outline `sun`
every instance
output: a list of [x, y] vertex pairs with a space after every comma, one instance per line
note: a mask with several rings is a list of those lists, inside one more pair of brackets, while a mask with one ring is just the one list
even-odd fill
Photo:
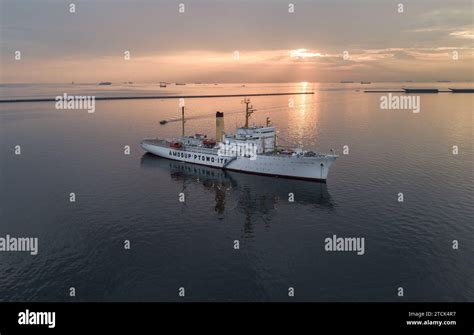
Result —
[[290, 52], [290, 57], [293, 58], [305, 58], [322, 57], [322, 54], [318, 52], [313, 52], [309, 51], [306, 49], [295, 49]]

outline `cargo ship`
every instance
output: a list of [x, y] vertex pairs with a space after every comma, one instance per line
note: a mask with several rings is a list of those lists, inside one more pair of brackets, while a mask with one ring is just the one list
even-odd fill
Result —
[[277, 146], [276, 130], [271, 124], [270, 118], [266, 118], [266, 124], [259, 126], [249, 126], [249, 119], [255, 111], [248, 98], [242, 102], [246, 105], [245, 112], [245, 124], [237, 129], [235, 134], [228, 134], [224, 132], [224, 114], [216, 111], [216, 138], [209, 138], [203, 134], [197, 134], [190, 136], [184, 136], [184, 107], [182, 107], [182, 136], [175, 139], [146, 139], [141, 141], [142, 148], [146, 151], [157, 156], [187, 163], [198, 164], [226, 170], [269, 176], [326, 182], [330, 168], [338, 156], [331, 148], [331, 153], [322, 153], [295, 148], [294, 149]]

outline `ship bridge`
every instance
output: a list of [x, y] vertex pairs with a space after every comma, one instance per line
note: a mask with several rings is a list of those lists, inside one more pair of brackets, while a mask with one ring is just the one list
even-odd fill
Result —
[[[246, 105], [245, 118], [245, 125], [236, 129], [236, 135], [229, 135], [218, 131], [219, 135], [223, 134], [223, 141], [222, 146], [238, 147], [242, 148], [246, 152], [251, 151], [255, 154], [262, 154], [276, 152], [276, 133], [275, 129], [271, 124], [270, 118], [267, 117], [265, 126], [249, 126], [249, 117], [256, 111], [250, 103], [250, 99], [245, 99], [241, 102]], [[216, 116], [216, 130], [220, 125], [219, 121], [223, 114], [217, 111]]]

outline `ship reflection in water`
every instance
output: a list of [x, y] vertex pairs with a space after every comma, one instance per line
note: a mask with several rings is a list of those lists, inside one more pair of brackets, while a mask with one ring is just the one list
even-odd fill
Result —
[[334, 205], [328, 190], [327, 184], [315, 182], [256, 175], [223, 170], [194, 164], [189, 164], [162, 158], [149, 154], [144, 154], [141, 159], [141, 166], [147, 168], [154, 168], [169, 171], [172, 180], [178, 183], [182, 183], [184, 190], [187, 182], [201, 184], [206, 191], [215, 193], [215, 212], [221, 215], [232, 209], [226, 207], [226, 197], [233, 196], [238, 196], [238, 208], [244, 211], [249, 222], [253, 213], [257, 212], [267, 214], [278, 207], [280, 203], [293, 201], [295, 204], [327, 208], [332, 209]]

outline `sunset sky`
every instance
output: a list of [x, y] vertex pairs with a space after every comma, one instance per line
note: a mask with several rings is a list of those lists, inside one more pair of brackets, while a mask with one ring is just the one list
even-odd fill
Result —
[[[65, 1], [1, 0], [1, 82], [74, 82], [123, 81], [146, 82], [288, 82], [301, 81], [326, 82], [346, 80], [397, 81], [411, 80], [416, 81], [447, 80], [464, 81], [473, 80], [474, 48], [473, 4], [470, 0], [431, 1], [373, 0], [280, 1], [276, 0], [234, 1], [186, 0], [172, 1], [106, 1]], [[76, 4], [76, 14], [69, 13], [70, 2]], [[289, 2], [295, 3], [294, 13], [287, 12]], [[178, 13], [179, 3], [185, 3], [185, 13]], [[124, 51], [130, 51], [130, 60], [124, 60]], [[21, 51], [21, 60], [15, 60], [16, 50]], [[404, 3], [403, 13], [398, 13], [398, 4]], [[348, 51], [349, 59], [343, 59], [344, 51]]]

